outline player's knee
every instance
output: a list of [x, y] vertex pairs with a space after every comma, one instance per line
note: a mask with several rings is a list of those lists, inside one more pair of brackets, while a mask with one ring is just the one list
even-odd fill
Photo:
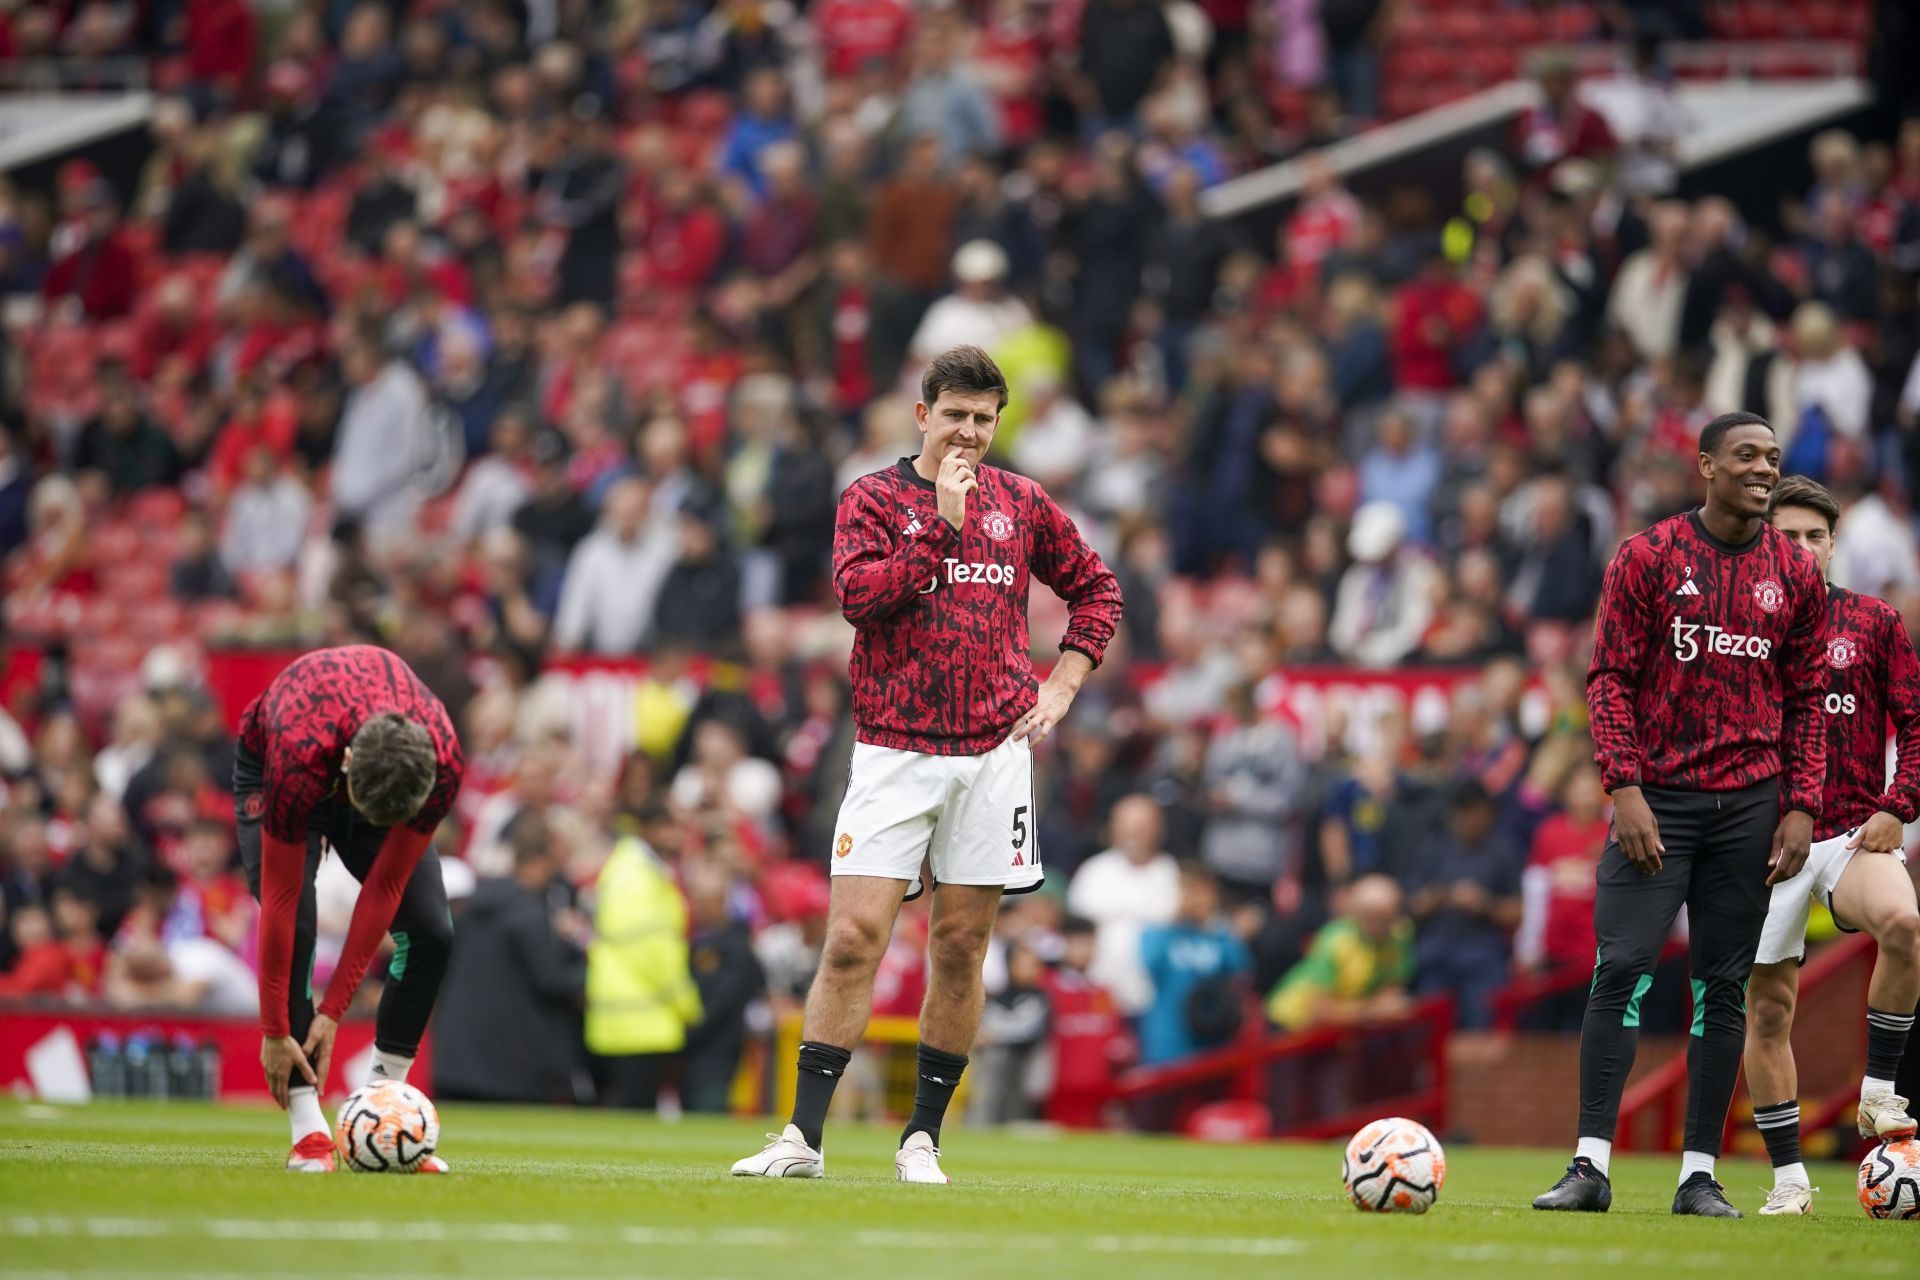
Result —
[[949, 974], [980, 974], [990, 939], [974, 929], [954, 927], [935, 929], [929, 939], [929, 957], [934, 970]]
[[409, 967], [426, 967], [444, 968], [452, 950], [454, 929], [450, 915], [424, 922], [413, 922], [406, 932]]
[[1892, 920], [1882, 929], [1878, 942], [1881, 953], [1890, 957], [1911, 968], [1920, 968], [1920, 912], [1909, 909]]
[[1748, 992], [1748, 1015], [1750, 1027], [1757, 1036], [1764, 1039], [1784, 1038], [1791, 1032], [1795, 1009], [1795, 997], [1791, 991], [1755, 984]]
[[831, 922], [822, 950], [822, 967], [844, 972], [875, 967], [888, 942], [887, 932], [875, 922], [851, 917], [840, 917]]

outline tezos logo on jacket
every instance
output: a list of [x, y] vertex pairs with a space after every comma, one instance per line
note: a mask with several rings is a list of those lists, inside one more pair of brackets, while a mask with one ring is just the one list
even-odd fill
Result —
[[1696, 660], [1704, 647], [1707, 652], [1720, 655], [1766, 659], [1771, 656], [1771, 641], [1764, 637], [1729, 632], [1717, 626], [1687, 623], [1675, 617], [1672, 626], [1675, 659], [1681, 663]]

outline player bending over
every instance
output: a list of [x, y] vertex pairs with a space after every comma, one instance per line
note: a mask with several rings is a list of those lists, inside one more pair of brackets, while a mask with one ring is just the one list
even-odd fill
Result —
[[[1057, 725], [1104, 651], [1122, 611], [1118, 581], [1036, 482], [983, 463], [1008, 396], [1003, 375], [984, 351], [960, 346], [931, 361], [915, 413], [924, 440], [921, 453], [853, 483], [839, 502], [834, 552], [834, 585], [843, 613], [858, 631], [850, 668], [857, 738], [835, 838], [827, 938], [806, 1005], [792, 1122], [764, 1150], [733, 1165], [736, 1176], [813, 1177], [823, 1175], [822, 1130], [833, 1092], [867, 1026], [876, 971], [903, 899], [918, 893], [924, 863], [934, 886], [929, 938], [931, 973], [921, 1017], [915, 1104], [894, 1163], [901, 1182], [946, 1183], [937, 1159], [941, 1124], [977, 1031], [983, 1004], [981, 968], [1002, 894], [1038, 889], [1044, 876], [1035, 837], [1031, 747]], [[1054, 671], [1038, 688], [1030, 657], [1026, 603], [1031, 575], [1070, 603], [1071, 618]]]
[[[1773, 1216], [1811, 1213], [1811, 1189], [1800, 1151], [1797, 1071], [1790, 1038], [1811, 903], [1828, 904], [1840, 928], [1868, 933], [1880, 948], [1868, 989], [1867, 1030], [1868, 1060], [1856, 1119], [1860, 1136], [1882, 1140], [1914, 1134], [1916, 1126], [1894, 1084], [1920, 995], [1920, 915], [1902, 847], [1905, 824], [1920, 814], [1920, 662], [1898, 612], [1881, 600], [1829, 585], [1825, 697], [1826, 775], [1821, 814], [1808, 862], [1796, 877], [1775, 885], [1752, 976], [1745, 1062], [1755, 1118], [1774, 1166], [1775, 1185], [1760, 1213]], [[1839, 505], [1824, 487], [1795, 475], [1775, 487], [1770, 504], [1770, 523], [1809, 552], [1824, 576], [1831, 564]], [[1894, 782], [1885, 788], [1886, 727], [1891, 713], [1899, 754]]]
[[[290, 1113], [293, 1147], [286, 1168], [304, 1173], [334, 1169], [333, 1146], [319, 1100], [338, 1027], [386, 931], [397, 945], [377, 1015], [373, 1078], [405, 1079], [433, 1008], [451, 947], [452, 925], [438, 858], [430, 846], [433, 833], [452, 807], [463, 777], [464, 759], [446, 709], [399, 657], [376, 646], [349, 646], [310, 652], [283, 671], [242, 715], [234, 788], [240, 850], [250, 888], [261, 904], [259, 986], [263, 1068], [275, 1100]], [[361, 886], [342, 953], [316, 1013], [310, 984], [316, 933], [315, 879], [320, 861], [331, 849]], [[428, 1171], [445, 1172], [445, 1163], [431, 1156]]]
[[1596, 965], [1581, 1037], [1579, 1141], [1575, 1158], [1558, 1184], [1532, 1202], [1537, 1209], [1605, 1211], [1612, 1203], [1608, 1167], [1621, 1094], [1635, 1054], [1640, 1004], [1678, 909], [1687, 906], [1695, 1024], [1688, 1052], [1689, 1094], [1683, 1160], [1673, 1213], [1738, 1218], [1712, 1176], [1745, 1042], [1744, 985], [1751, 971], [1772, 884], [1793, 877], [1807, 858], [1825, 774], [1825, 741], [1818, 716], [1825, 691], [1825, 588], [1816, 565], [1765, 519], [1782, 452], [1770, 426], [1752, 413], [1718, 416], [1700, 432], [1698, 469], [1708, 483], [1705, 506], [1658, 523], [1623, 543], [1605, 576], [1587, 690], [1597, 763], [1616, 804], [1612, 832], [1596, 872]]

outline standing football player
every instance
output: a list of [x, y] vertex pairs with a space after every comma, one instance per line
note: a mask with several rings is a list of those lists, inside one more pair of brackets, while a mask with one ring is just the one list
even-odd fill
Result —
[[[965, 345], [936, 356], [925, 372], [915, 419], [924, 438], [920, 454], [853, 483], [839, 502], [834, 552], [834, 584], [843, 614], [858, 630], [850, 666], [857, 738], [834, 845], [827, 938], [807, 1001], [792, 1122], [762, 1152], [734, 1164], [735, 1175], [816, 1178], [824, 1173], [821, 1133], [832, 1095], [867, 1027], [875, 975], [902, 900], [920, 892], [923, 863], [935, 889], [929, 931], [931, 972], [921, 1018], [915, 1103], [894, 1163], [901, 1182], [946, 1183], [937, 1158], [942, 1119], [968, 1059], [983, 1007], [982, 964], [1002, 894], [1036, 890], [1044, 877], [1035, 831], [1031, 751], [1058, 724], [1104, 652], [1122, 612], [1118, 582], [1068, 518], [1036, 482], [983, 463], [1008, 397], [1004, 376], [985, 351]], [[1030, 661], [1027, 609], [1030, 576], [1069, 602], [1071, 618], [1053, 672], [1039, 684]]]
[[1744, 985], [1750, 974], [1773, 884], [1792, 878], [1806, 861], [1824, 784], [1825, 742], [1819, 717], [1825, 690], [1825, 585], [1814, 562], [1764, 518], [1779, 475], [1780, 447], [1770, 426], [1755, 414], [1733, 413], [1714, 418], [1700, 433], [1698, 467], [1708, 486], [1705, 506], [1656, 524], [1622, 544], [1605, 576], [1588, 681], [1588, 701], [1597, 762], [1615, 805], [1612, 833], [1596, 872], [1596, 965], [1581, 1037], [1579, 1134], [1576, 1157], [1554, 1188], [1532, 1201], [1536, 1209], [1605, 1211], [1612, 1203], [1608, 1169], [1622, 1091], [1636, 1051], [1640, 1004], [1681, 905], [1687, 907], [1694, 1016], [1688, 1054], [1689, 1095], [1683, 1160], [1673, 1213], [1738, 1218], [1712, 1176], [1745, 1042]]
[[[1920, 662], [1899, 614], [1886, 602], [1831, 585], [1828, 589], [1825, 792], [1809, 860], [1797, 876], [1775, 885], [1749, 988], [1750, 1013], [1744, 1060], [1756, 1119], [1774, 1168], [1775, 1184], [1760, 1212], [1764, 1215], [1810, 1214], [1812, 1194], [1799, 1143], [1798, 1079], [1790, 1038], [1811, 904], [1826, 903], [1842, 930], [1867, 932], [1879, 946], [1868, 990], [1866, 1067], [1856, 1119], [1860, 1136], [1882, 1141], [1915, 1134], [1917, 1124], [1894, 1086], [1920, 994], [1920, 912], [1903, 851], [1904, 825], [1920, 814]], [[1808, 551], [1824, 577], [1833, 558], [1839, 505], [1825, 488], [1804, 476], [1791, 476], [1774, 488], [1768, 513], [1772, 525]], [[1890, 715], [1899, 747], [1894, 781], [1886, 783], [1886, 730]]]
[[[317, 650], [291, 663], [243, 713], [234, 776], [239, 845], [250, 889], [260, 903], [259, 988], [263, 1066], [273, 1097], [290, 1114], [293, 1148], [286, 1165], [293, 1172], [325, 1172], [334, 1169], [333, 1143], [319, 1102], [337, 1030], [385, 933], [391, 932], [396, 947], [377, 1015], [373, 1079], [405, 1080], [433, 1008], [451, 949], [452, 922], [432, 835], [455, 801], [464, 774], [464, 758], [446, 709], [399, 657], [373, 645]], [[315, 874], [329, 849], [361, 884], [343, 950], [317, 1011], [310, 983], [316, 936]], [[430, 1156], [427, 1169], [444, 1173], [445, 1162]]]

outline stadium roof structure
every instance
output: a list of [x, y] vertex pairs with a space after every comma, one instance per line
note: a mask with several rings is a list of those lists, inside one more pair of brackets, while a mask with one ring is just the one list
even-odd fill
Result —
[[[1680, 106], [1693, 126], [1679, 142], [1677, 160], [1682, 174], [1718, 163], [1868, 106], [1873, 98], [1870, 83], [1856, 75], [1816, 79], [1752, 77], [1680, 82], [1675, 87]], [[1384, 183], [1430, 180], [1439, 191], [1457, 186], [1460, 162], [1472, 147], [1499, 144], [1511, 119], [1538, 101], [1539, 87], [1531, 80], [1513, 80], [1327, 146], [1319, 155], [1346, 182], [1364, 189]], [[1307, 166], [1297, 158], [1224, 182], [1203, 193], [1202, 208], [1210, 215], [1222, 218], [1256, 217], [1298, 195], [1307, 177]], [[1623, 80], [1600, 78], [1581, 81], [1580, 96], [1613, 123], [1628, 110], [1625, 99], [1633, 91]]]

